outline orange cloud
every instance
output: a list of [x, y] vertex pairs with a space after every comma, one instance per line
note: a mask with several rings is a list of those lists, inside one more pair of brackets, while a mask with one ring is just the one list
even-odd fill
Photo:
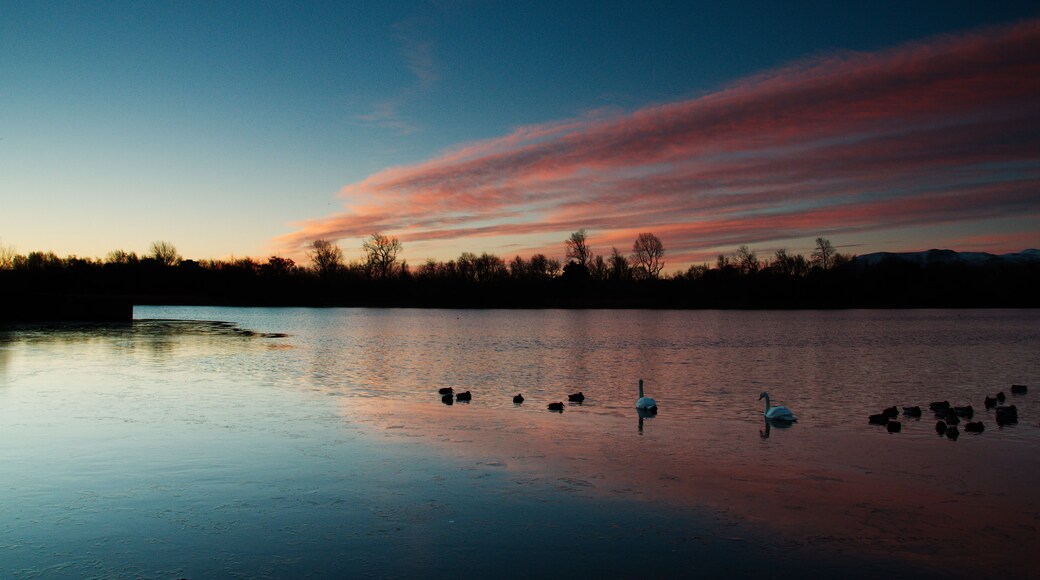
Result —
[[359, 238], [375, 231], [391, 232], [409, 242], [464, 240], [494, 236], [529, 236], [532, 249], [543, 246], [547, 235], [587, 228], [595, 241], [614, 244], [622, 233], [651, 230], [664, 240], [675, 261], [706, 255], [714, 248], [749, 243], [776, 243], [836, 232], [868, 234], [897, 227], [963, 223], [968, 231], [983, 218], [1031, 217], [1031, 232], [1002, 232], [1010, 240], [1038, 242], [1040, 154], [1040, 19], [1018, 24], [935, 38], [873, 53], [839, 55], [802, 62], [741, 81], [711, 95], [634, 111], [521, 128], [506, 137], [470, 144], [421, 164], [387, 169], [342, 189], [346, 211], [299, 224], [300, 229], [277, 240], [287, 252], [295, 252], [316, 238]]

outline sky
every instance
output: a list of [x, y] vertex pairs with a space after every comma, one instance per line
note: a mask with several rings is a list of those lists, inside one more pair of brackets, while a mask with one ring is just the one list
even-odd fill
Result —
[[387, 2], [0, 2], [0, 247], [99, 258], [116, 249], [146, 253], [153, 240], [170, 240], [187, 259], [282, 256], [306, 262], [306, 246], [318, 237], [337, 241], [348, 258], [359, 258], [362, 239], [377, 231], [400, 238], [409, 263], [450, 259], [464, 252], [564, 257], [564, 239], [583, 227], [596, 254], [627, 253], [639, 232], [654, 232], [666, 245], [666, 272], [705, 262], [745, 244], [764, 258], [780, 248], [807, 255], [819, 235], [849, 254], [941, 248], [1002, 253], [1040, 246], [1040, 10], [1034, 2], [677, 2], [440, 0]]

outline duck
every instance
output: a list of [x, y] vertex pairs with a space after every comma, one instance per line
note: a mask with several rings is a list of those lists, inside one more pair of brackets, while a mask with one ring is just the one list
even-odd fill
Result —
[[940, 401], [936, 402], [929, 403], [929, 408], [933, 411], [939, 412], [944, 411], [950, 408], [950, 404], [949, 401]]
[[995, 410], [995, 417], [997, 424], [1001, 426], [1007, 424], [1017, 423], [1018, 418], [1017, 413], [1017, 407], [1014, 405], [1004, 407], [997, 407]]
[[443, 387], [438, 390], [438, 393], [442, 395], [449, 395], [453, 393], [453, 388], [451, 387]]
[[513, 403], [517, 404], [521, 404], [524, 402], [524, 398], [522, 394], [518, 394], [513, 397]]
[[936, 422], [935, 429], [940, 436], [944, 435], [944, 434], [948, 427], [944, 421], [940, 420]]
[[582, 392], [577, 393], [568, 395], [568, 401], [581, 403], [586, 399]]
[[553, 403], [549, 403], [547, 406], [548, 410], [553, 411], [557, 411], [562, 413], [564, 409], [564, 404], [561, 402], [557, 402]]
[[949, 426], [956, 425], [960, 423], [960, 419], [956, 413], [952, 409], [941, 415]]
[[945, 431], [945, 435], [948, 439], [955, 440], [959, 437], [959, 429], [955, 426], [951, 426]]
[[984, 400], [984, 405], [986, 409], [993, 408], [997, 406], [997, 399], [994, 397], [986, 396]]
[[999, 403], [1001, 403], [1005, 402], [1006, 398], [1006, 396], [1003, 391], [997, 393], [996, 398]]
[[454, 399], [452, 395], [453, 394], [444, 394], [446, 395], [442, 395], [441, 400], [445, 405], [453, 405], [454, 403]]
[[886, 426], [889, 433], [901, 432], [901, 423], [897, 421], [889, 421]]
[[468, 391], [467, 391], [456, 394], [456, 400], [462, 402], [466, 402], [471, 401], [472, 397], [471, 393]]
[[764, 417], [771, 420], [793, 422], [798, 421], [791, 410], [783, 406], [772, 407], [770, 403], [770, 398], [768, 392], [762, 392], [759, 397], [759, 400], [765, 398], [765, 408]]
[[882, 414], [890, 418], [898, 417], [899, 412], [897, 407], [893, 406], [882, 410]]
[[879, 413], [877, 414], [873, 414], [868, 417], [868, 421], [870, 424], [881, 425], [885, 425], [889, 423], [889, 416], [883, 413]]
[[910, 417], [922, 417], [922, 409], [918, 406], [913, 406], [911, 407], [903, 407], [903, 415]]
[[968, 422], [964, 427], [964, 431], [969, 432], [980, 433], [984, 431], [984, 424], [981, 422]]
[[658, 409], [656, 401], [653, 398], [644, 396], [644, 389], [643, 380], [640, 378], [638, 385], [639, 397], [636, 403], [636, 408], [652, 414], [657, 413]]
[[1015, 384], [1011, 385], [1011, 394], [1026, 394], [1028, 390], [1027, 385]]
[[963, 407], [952, 407], [955, 414], [961, 417], [964, 417], [969, 419], [973, 417], [974, 411], [972, 406], [970, 405]]

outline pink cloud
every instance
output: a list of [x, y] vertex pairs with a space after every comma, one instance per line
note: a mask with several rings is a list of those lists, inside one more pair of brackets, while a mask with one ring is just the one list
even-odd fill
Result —
[[1040, 19], [1018, 24], [929, 39], [874, 53], [844, 54], [801, 62], [739, 82], [705, 97], [614, 114], [521, 128], [501, 138], [473, 143], [420, 164], [386, 169], [341, 190], [346, 211], [299, 224], [300, 229], [277, 240], [291, 253], [317, 238], [358, 238], [377, 230], [392, 233], [409, 242], [465, 240], [495, 236], [529, 236], [531, 249], [543, 247], [545, 236], [586, 227], [603, 246], [639, 231], [654, 231], [673, 251], [674, 260], [705, 255], [727, 245], [770, 243], [837, 232], [864, 235], [897, 227], [964, 223], [1013, 216], [1040, 220]]

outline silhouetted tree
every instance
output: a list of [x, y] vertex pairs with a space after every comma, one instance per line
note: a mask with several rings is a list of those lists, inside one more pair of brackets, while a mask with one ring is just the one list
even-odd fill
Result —
[[14, 266], [15, 256], [17, 255], [14, 248], [8, 246], [0, 245], [0, 269], [12, 269]]
[[565, 242], [566, 250], [566, 258], [575, 262], [585, 269], [589, 269], [593, 256], [592, 252], [588, 245], [586, 231], [581, 229], [572, 233]]
[[15, 261], [15, 267], [21, 269], [36, 270], [53, 269], [60, 268], [63, 264], [62, 259], [52, 252], [47, 252], [33, 251], [20, 260], [21, 256], [16, 256]]
[[558, 259], [548, 257], [540, 253], [532, 256], [528, 264], [528, 277], [532, 279], [547, 279], [559, 277], [561, 273], [561, 265]]
[[261, 265], [254, 259], [247, 257], [238, 259], [232, 258], [230, 261], [223, 264], [222, 269], [237, 271], [241, 273], [255, 274], [259, 272]]
[[735, 259], [738, 270], [743, 274], [748, 275], [756, 273], [760, 268], [760, 264], [755, 253], [746, 245], [741, 245], [737, 250]]
[[415, 276], [419, 278], [430, 279], [438, 277], [438, 264], [433, 258], [428, 258], [425, 262], [416, 269]]
[[162, 266], [173, 266], [179, 263], [182, 259], [173, 244], [167, 241], [156, 241], [151, 244], [149, 256], [157, 263]]
[[826, 270], [833, 267], [833, 258], [836, 251], [830, 241], [819, 236], [815, 241], [816, 243], [815, 248], [811, 256], [812, 264]]
[[108, 253], [105, 260], [106, 264], [129, 265], [138, 264], [139, 258], [135, 252], [128, 252], [120, 249], [118, 250], [114, 250]]
[[262, 266], [260, 270], [262, 274], [269, 275], [285, 276], [293, 273], [297, 270], [295, 263], [292, 259], [284, 258], [277, 256], [270, 256], [267, 263]]
[[327, 276], [336, 272], [343, 268], [343, 257], [342, 250], [335, 244], [331, 241], [324, 239], [317, 239], [312, 244], [308, 255], [312, 262], [314, 270], [321, 276]]
[[526, 278], [528, 265], [521, 256], [517, 255], [508, 264], [509, 277], [516, 280], [521, 280]]
[[474, 253], [468, 252], [463, 252], [455, 263], [455, 266], [458, 278], [470, 282], [476, 282], [476, 265], [477, 257]]
[[805, 276], [808, 272], [809, 268], [809, 264], [801, 254], [793, 255], [788, 254], [786, 248], [777, 249], [769, 269], [776, 274], [791, 277], [796, 277]]
[[397, 257], [402, 250], [402, 245], [396, 237], [391, 237], [376, 231], [363, 243], [362, 248], [365, 254], [364, 261], [366, 270], [371, 278], [387, 279], [398, 273]]
[[495, 255], [486, 252], [474, 260], [473, 264], [474, 268], [474, 277], [477, 282], [489, 282], [505, 278], [507, 274], [507, 270], [504, 261]]
[[570, 282], [587, 281], [591, 279], [589, 269], [583, 266], [577, 262], [572, 260], [567, 263], [563, 268], [562, 275], [562, 279]]
[[459, 277], [457, 264], [453, 259], [448, 261], [437, 264], [437, 277], [444, 279], [458, 279]]
[[684, 272], [676, 275], [676, 279], [695, 280], [701, 280], [709, 270], [708, 264], [703, 264], [701, 265], [692, 265]]
[[591, 262], [589, 268], [589, 273], [594, 280], [602, 281], [607, 280], [609, 268], [606, 261], [603, 256], [597, 255]]
[[609, 279], [617, 281], [627, 280], [631, 278], [631, 268], [629, 262], [626, 257], [622, 255], [616, 247], [612, 247], [612, 253], [608, 261], [609, 265]]
[[832, 258], [831, 267], [836, 268], [843, 265], [848, 263], [855, 259], [856, 256], [853, 254], [844, 254], [836, 252]]
[[648, 232], [639, 234], [633, 244], [633, 249], [632, 260], [636, 267], [646, 278], [653, 279], [657, 278], [664, 265], [663, 259], [665, 254], [665, 249], [660, 239], [654, 234]]

